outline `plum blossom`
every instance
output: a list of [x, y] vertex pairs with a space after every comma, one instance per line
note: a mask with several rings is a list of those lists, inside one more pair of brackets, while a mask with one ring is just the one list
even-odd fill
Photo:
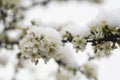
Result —
[[47, 28], [39, 27], [33, 27], [29, 29], [28, 30], [26, 36], [21, 40], [20, 40], [19, 44], [21, 51], [21, 52], [23, 56], [23, 57], [28, 58], [29, 58], [34, 62], [41, 58], [45, 60], [46, 61], [47, 61], [52, 58], [54, 58], [59, 55], [59, 48], [61, 44], [61, 40], [60, 42], [61, 38], [60, 35], [57, 31], [52, 28], [45, 27]]
[[96, 64], [91, 62], [86, 62], [88, 63], [83, 64], [82, 69], [81, 69], [83, 73], [87, 78], [91, 79], [93, 79], [91, 78], [96, 79], [97, 75], [98, 75], [97, 70], [98, 68]]
[[111, 43], [110, 42], [106, 42], [103, 44], [98, 44], [93, 48], [96, 50], [95, 55], [97, 58], [108, 56], [110, 56], [112, 54], [111, 49], [112, 51]]
[[77, 51], [81, 50], [82, 52], [85, 48], [87, 43], [87, 38], [90, 33], [89, 30], [90, 29], [86, 26], [82, 27], [84, 26], [71, 25], [69, 25], [67, 26], [61, 30], [61, 32], [63, 40], [67, 40], [73, 44], [73, 46], [76, 50]]
[[57, 80], [79, 80], [80, 78], [80, 73], [77, 72], [75, 75], [72, 71], [62, 68], [64, 67], [60, 67], [58, 70], [58, 73], [57, 71], [56, 76]]
[[82, 52], [85, 48], [87, 43], [87, 40], [82, 37], [78, 35], [74, 37], [72, 41], [73, 46], [76, 50], [77, 51], [81, 50]]

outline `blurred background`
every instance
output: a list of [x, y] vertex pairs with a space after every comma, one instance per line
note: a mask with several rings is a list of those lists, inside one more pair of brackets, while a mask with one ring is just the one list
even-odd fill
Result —
[[[32, 3], [31, 0], [21, 0], [21, 4], [26, 8], [22, 8], [28, 10], [24, 11], [24, 20], [21, 20], [18, 24], [21, 26], [29, 26], [31, 25], [31, 21], [36, 21], [36, 24], [43, 26], [53, 26], [53, 27], [65, 25], [69, 24], [70, 25], [74, 25], [83, 26], [83, 28], [88, 25], [88, 23], [95, 19], [97, 14], [100, 12], [102, 12], [104, 10], [110, 10], [120, 8], [120, 0], [105, 0], [102, 2], [94, 2], [85, 0], [79, 1], [81, 0], [69, 0], [61, 1], [63, 0], [55, 1], [48, 0], [49, 3], [43, 3], [39, 5], [38, 4], [32, 7], [31, 6]], [[1, 48], [0, 51], [0, 80], [56, 80], [56, 78], [55, 76], [58, 66], [52, 58], [46, 65], [42, 59], [40, 59], [38, 64], [37, 66], [32, 63], [29, 61], [24, 62], [24, 68], [20, 68], [19, 71], [16, 71], [16, 64], [18, 60], [16, 57], [16, 55], [19, 51], [19, 47], [16, 45], [13, 46], [14, 49], [13, 50], [9, 50], [5, 48]], [[118, 49], [117, 49], [113, 51], [114, 54], [108, 58], [103, 58], [99, 60], [95, 60], [94, 62], [98, 65], [98, 79], [101, 80], [112, 80], [116, 79], [119, 80], [120, 78], [119, 73], [120, 75], [120, 62], [119, 64], [120, 58], [120, 50]], [[74, 56], [79, 64], [80, 65], [86, 62], [87, 58], [87, 54], [82, 54], [85, 52], [86, 53], [91, 51], [91, 49], [88, 45], [88, 49], [83, 52], [75, 53]], [[16, 32], [12, 34], [13, 33], [7, 33], [12, 37], [13, 37], [18, 33], [15, 33], [20, 31], [14, 31]], [[0, 27], [0, 31], [4, 30], [3, 29], [3, 26], [1, 22]], [[77, 80], [85, 80], [84, 77], [79, 77], [81, 78]], [[45, 0], [35, 0], [36, 1], [41, 2]], [[1, 39], [2, 37], [2, 35], [0, 35]], [[18, 3], [17, 3], [18, 5], [20, 4]]]

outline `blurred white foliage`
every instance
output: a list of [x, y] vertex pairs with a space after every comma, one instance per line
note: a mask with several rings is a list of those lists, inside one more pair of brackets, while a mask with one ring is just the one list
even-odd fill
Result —
[[78, 69], [79, 67], [79, 66], [74, 55], [75, 53], [73, 50], [73, 46], [70, 44], [65, 44], [65, 46], [61, 47], [61, 56], [60, 60], [62, 60], [67, 66], [67, 67], [71, 68], [75, 68]]
[[107, 25], [114, 26], [118, 26], [119, 28], [120, 24], [120, 21], [119, 23], [120, 19], [120, 14], [119, 16], [120, 12], [120, 8], [115, 9], [109, 10], [104, 9], [100, 10], [98, 14], [95, 19], [92, 20], [94, 21], [89, 22], [91, 23], [87, 25], [92, 25], [90, 24], [94, 25], [98, 25], [102, 23], [101, 22], [105, 21]]
[[10, 30], [6, 31], [6, 34], [9, 41], [12, 42], [18, 41], [23, 34], [23, 30], [17, 29], [13, 29], [15, 30]]

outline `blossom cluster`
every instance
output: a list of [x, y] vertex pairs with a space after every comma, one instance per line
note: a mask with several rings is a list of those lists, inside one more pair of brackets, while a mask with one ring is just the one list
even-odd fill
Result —
[[68, 41], [72, 43], [73, 44], [73, 48], [77, 49], [76, 50], [77, 53], [80, 49], [82, 52], [85, 48], [87, 43], [87, 39], [86, 41], [85, 36], [84, 37], [80, 35], [72, 35], [70, 32], [66, 31], [66, 34], [63, 35], [63, 44], [64, 42], [68, 42]]
[[82, 26], [74, 25], [70, 24], [72, 25], [68, 25], [64, 27], [61, 31], [62, 39], [63, 39], [63, 43], [67, 43], [68, 42], [72, 43], [74, 49], [78, 52], [79, 50], [84, 51], [85, 48], [87, 44], [87, 40], [88, 36], [90, 33], [89, 32], [89, 28], [86, 26], [84, 26], [83, 30], [82, 28], [81, 30]]
[[[72, 44], [72, 47], [77, 51], [81, 50], [82, 52], [86, 47], [87, 43], [89, 43], [90, 42], [95, 54], [94, 53], [94, 57], [101, 57], [108, 56], [111, 54], [111, 50], [116, 49], [117, 45], [120, 45], [120, 30], [119, 23], [115, 23], [118, 25], [113, 25], [113, 22], [111, 26], [109, 23], [109, 21], [100, 20], [100, 23], [99, 21], [95, 24], [90, 25], [90, 30], [85, 30], [87, 31], [81, 30], [81, 27], [67, 26], [63, 27], [60, 29], [58, 31], [52, 28], [48, 27], [33, 27], [29, 29], [28, 29], [27, 33], [23, 39], [21, 40], [20, 41], [20, 46], [21, 52], [23, 57], [28, 58], [30, 58], [33, 62], [38, 63], [38, 59], [42, 58], [44, 61], [48, 61], [49, 59], [54, 58], [58, 64], [59, 66], [66, 67], [70, 69], [72, 69], [70, 68], [76, 69], [80, 68], [81, 73], [83, 73], [86, 77], [91, 79], [92, 78], [96, 79], [97, 73], [96, 74], [97, 69], [96, 69], [97, 67], [90, 63], [87, 63], [80, 67], [75, 60], [73, 56], [74, 50], [70, 48], [71, 46], [69, 46]], [[59, 79], [60, 80], [69, 80], [73, 79], [70, 77], [73, 76], [74, 75], [70, 73], [70, 76], [68, 74], [64, 69], [60, 69], [58, 72], [57, 76]], [[64, 45], [64, 46], [60, 43], [72, 43], [69, 45], [67, 44]]]
[[46, 61], [47, 61], [51, 58], [56, 58], [54, 57], [59, 55], [60, 40], [58, 37], [58, 40], [54, 38], [57, 37], [55, 36], [60, 37], [58, 33], [54, 29], [50, 28], [32, 27], [32, 28], [28, 30], [26, 35], [25, 36], [22, 40], [20, 40], [19, 44], [21, 51], [22, 55], [26, 58], [30, 58], [33, 62], [39, 61], [37, 60], [41, 58], [44, 59]]
[[89, 62], [88, 62], [84, 64], [83, 65], [81, 68], [82, 73], [88, 78], [91, 79], [95, 79], [96, 80], [97, 78], [97, 74], [98, 76], [97, 70], [98, 68], [96, 64]]
[[88, 40], [88, 42], [92, 42], [93, 47], [95, 55], [95, 56], [99, 57], [108, 56], [111, 54], [111, 50], [118, 48], [117, 47], [117, 43], [119, 45], [120, 40], [119, 36], [120, 36], [119, 30], [120, 28], [115, 26], [109, 25], [108, 24], [106, 21], [104, 21], [100, 22], [100, 23], [96, 25], [96, 24], [91, 26], [90, 29], [91, 34], [89, 38], [91, 40]]
[[57, 80], [76, 80], [80, 79], [80, 73], [75, 72], [77, 73], [75, 75], [72, 71], [62, 68], [64, 67], [60, 67], [58, 70], [57, 74], [56, 75]]
[[96, 57], [98, 58], [102, 57], [109, 56], [112, 54], [111, 50], [113, 50], [111, 46], [111, 43], [110, 42], [106, 42], [102, 44], [96, 44], [98, 45], [94, 46], [94, 52]]

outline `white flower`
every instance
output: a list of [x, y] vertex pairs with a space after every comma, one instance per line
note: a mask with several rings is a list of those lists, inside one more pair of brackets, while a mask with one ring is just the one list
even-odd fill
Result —
[[82, 67], [82, 71], [84, 75], [88, 78], [96, 78], [97, 76], [97, 68], [98, 68], [94, 63], [88, 62], [89, 63], [85, 63]]
[[75, 74], [71, 71], [63, 68], [61, 67], [60, 67], [56, 75], [57, 79], [58, 80], [79, 80], [80, 78], [80, 74], [79, 73]]
[[52, 28], [45, 28], [37, 27], [34, 27], [30, 28], [27, 32], [26, 36], [21, 40], [20, 41], [19, 43], [22, 55], [27, 58], [29, 58], [34, 62], [40, 58], [42, 58], [46, 61], [47, 61], [51, 58], [54, 58], [59, 55], [59, 48], [61, 44], [61, 37], [59, 33], [55, 30]]
[[110, 56], [111, 54], [112, 46], [111, 48], [111, 43], [110, 42], [106, 42], [103, 44], [97, 44], [95, 48], [98, 50], [95, 52], [95, 57], [99, 58], [102, 57]]
[[89, 30], [90, 29], [86, 26], [82, 27], [84, 26], [80, 26], [73, 24], [75, 25], [72, 24], [70, 25], [68, 25], [61, 29], [61, 33], [63, 40], [66, 40], [72, 43], [74, 48], [75, 48], [77, 52], [79, 50], [83, 51], [85, 48], [87, 42], [86, 41], [88, 40], [84, 38], [87, 38], [90, 33]]
[[80, 50], [83, 51], [85, 49], [87, 42], [86, 38], [85, 40], [84, 37], [78, 35], [74, 37], [72, 41], [73, 46], [76, 50], [76, 51]]

